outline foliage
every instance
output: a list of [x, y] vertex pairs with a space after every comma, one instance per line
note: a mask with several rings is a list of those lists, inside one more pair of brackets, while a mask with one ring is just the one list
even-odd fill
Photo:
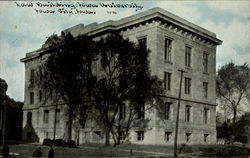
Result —
[[237, 122], [236, 121], [236, 118], [239, 110], [239, 106], [242, 100], [248, 96], [247, 91], [250, 85], [250, 81], [249, 74], [250, 70], [247, 64], [239, 65], [235, 65], [235, 64], [231, 62], [221, 67], [218, 71], [216, 82], [217, 86], [216, 91], [217, 89], [217, 93], [218, 99], [222, 100], [223, 103], [224, 101], [224, 106], [226, 106], [232, 111], [233, 115], [233, 123]]
[[6, 96], [6, 93], [8, 86], [5, 80], [4, 80], [0, 78], [0, 104], [2, 104], [2, 102]]
[[[6, 113], [5, 133], [4, 133], [6, 141], [11, 140], [15, 140], [16, 141], [21, 140], [22, 128], [22, 111], [23, 103], [21, 102], [17, 102], [13, 99], [9, 97], [6, 93], [8, 86], [4, 79], [3, 81], [0, 77], [0, 109], [2, 114]], [[1, 126], [0, 128], [2, 129], [4, 119], [3, 116], [2, 117], [0, 120], [1, 122]]]
[[43, 69], [41, 75], [40, 80], [40, 84], [43, 91], [50, 95], [50, 99], [54, 100], [56, 102], [61, 99], [67, 106], [68, 121], [68, 139], [71, 140], [72, 133], [72, 124], [75, 110], [79, 107], [83, 114], [87, 109], [87, 104], [86, 104], [89, 100], [88, 90], [91, 86], [90, 82], [91, 66], [94, 56], [94, 51], [93, 47], [94, 43], [91, 39], [86, 36], [76, 37], [78, 38], [73, 38], [71, 34], [67, 34], [59, 37], [54, 35], [48, 39], [47, 44], [50, 43], [50, 54], [43, 65], [40, 67]]
[[[102, 38], [97, 44], [100, 67], [98, 67], [99, 71], [96, 77], [96, 81], [92, 89], [93, 99], [95, 107], [99, 110], [105, 130], [106, 137], [106, 145], [109, 145], [109, 135], [111, 131], [115, 143], [119, 144], [119, 132], [122, 130], [126, 132], [125, 136], [128, 136], [128, 132], [135, 118], [136, 113], [141, 105], [149, 102], [153, 102], [153, 96], [156, 96], [157, 91], [159, 87], [155, 87], [156, 85], [158, 86], [158, 81], [157, 77], [151, 77], [149, 70], [148, 58], [149, 50], [146, 49], [146, 45], [141, 44], [137, 45], [125, 39], [121, 36], [117, 34], [113, 34], [106, 37], [107, 38]], [[122, 104], [126, 104], [127, 109], [126, 110], [127, 114], [125, 119], [122, 120], [118, 115], [119, 114], [119, 110]]]
[[[129, 135], [129, 130], [133, 127], [133, 123], [137, 118], [137, 112], [143, 104], [151, 105], [145, 110], [150, 110], [156, 102], [161, 100], [158, 95], [162, 93], [161, 82], [156, 76], [151, 76], [150, 74], [148, 58], [149, 50], [147, 50], [145, 44], [136, 45], [128, 40], [123, 39], [122, 35], [112, 34], [105, 37], [96, 42], [92, 41], [90, 36], [83, 36], [74, 38], [69, 34], [59, 36], [53, 35], [45, 42], [45, 46], [50, 47], [50, 54], [42, 66], [42, 76], [40, 81], [42, 89], [52, 96], [58, 94], [51, 99], [62, 100], [68, 106], [69, 124], [68, 131], [69, 139], [71, 139], [72, 122], [74, 114], [79, 118], [80, 122], [83, 127], [87, 117], [91, 114], [90, 110], [97, 110], [100, 114], [95, 118], [99, 118], [106, 135], [106, 144], [109, 145], [109, 136], [112, 132], [115, 143], [119, 144], [119, 131], [123, 130], [127, 131], [125, 136]], [[126, 103], [127, 111], [126, 119], [122, 119], [118, 116], [120, 107]], [[145, 128], [148, 121], [145, 122]]]

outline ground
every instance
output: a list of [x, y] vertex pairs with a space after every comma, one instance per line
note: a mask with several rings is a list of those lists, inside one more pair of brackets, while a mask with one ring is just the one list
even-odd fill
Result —
[[[132, 157], [136, 158], [147, 157], [147, 158], [151, 157], [172, 158], [173, 156], [173, 146], [161, 146], [139, 145], [122, 145], [115, 147], [105, 147], [101, 144], [86, 144], [80, 146], [77, 148], [58, 147], [54, 147], [55, 153], [55, 158], [71, 158], [100, 157]], [[183, 150], [179, 157], [186, 158], [209, 158], [218, 156], [218, 153], [226, 151], [228, 149], [237, 148], [237, 151], [235, 149], [233, 152], [237, 155], [231, 156], [226, 157], [243, 158], [248, 158], [249, 154], [244, 156], [237, 154], [236, 152], [242, 153], [242, 150], [240, 152], [238, 149], [249, 149], [250, 148], [239, 146], [233, 146], [211, 145], [202, 145], [200, 146], [186, 146]], [[46, 158], [49, 150], [49, 147], [38, 144], [21, 144], [17, 145], [10, 145], [10, 153], [19, 153], [19, 156], [13, 156], [16, 158], [31, 158], [34, 150], [38, 147], [42, 147], [43, 157]], [[221, 156], [225, 157], [224, 152]], [[131, 156], [131, 148], [133, 155]], [[229, 155], [232, 152], [230, 149]]]

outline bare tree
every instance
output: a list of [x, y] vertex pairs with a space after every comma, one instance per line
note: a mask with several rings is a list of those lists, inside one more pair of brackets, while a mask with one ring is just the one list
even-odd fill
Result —
[[250, 70], [247, 64], [239, 65], [235, 65], [235, 64], [231, 62], [221, 67], [218, 71], [216, 82], [217, 86], [216, 91], [217, 89], [217, 94], [218, 100], [219, 98], [223, 104], [224, 102], [223, 106], [225, 106], [231, 110], [232, 111], [233, 119], [233, 124], [235, 124], [237, 116], [239, 112], [240, 108], [239, 108], [243, 100], [249, 95], [247, 91], [249, 89], [250, 83], [250, 78], [249, 74]]

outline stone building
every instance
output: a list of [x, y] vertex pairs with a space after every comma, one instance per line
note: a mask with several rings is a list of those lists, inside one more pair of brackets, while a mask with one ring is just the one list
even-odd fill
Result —
[[246, 112], [243, 116], [243, 120], [245, 123], [243, 128], [244, 130], [242, 131], [244, 131], [241, 136], [242, 136], [242, 142], [245, 143], [250, 144], [250, 112]]
[[[103, 23], [93, 23], [86, 26], [80, 24], [62, 31], [65, 33], [69, 32], [74, 36], [87, 34], [97, 40], [102, 36], [108, 33], [115, 31], [119, 32], [122, 36], [134, 42], [143, 41], [151, 51], [149, 58], [151, 74], [159, 76], [164, 82], [165, 96], [164, 98], [165, 102], [165, 119], [161, 119], [157, 116], [155, 111], [150, 113], [145, 112], [145, 117], [150, 117], [150, 121], [148, 130], [142, 131], [135, 129], [130, 132], [131, 143], [142, 144], [173, 144], [174, 140], [174, 131], [176, 116], [177, 98], [178, 98], [180, 74], [179, 69], [184, 69], [186, 72], [183, 77], [182, 97], [180, 109], [180, 118], [178, 138], [180, 143], [200, 144], [207, 143], [216, 143], [216, 95], [215, 91], [216, 67], [216, 47], [223, 42], [216, 38], [215, 34], [207, 30], [189, 22], [160, 8], [154, 8], [116, 21], [111, 20]], [[47, 48], [42, 48], [26, 54], [26, 57], [20, 60], [25, 64], [25, 104], [23, 110], [23, 127], [30, 123], [34, 128], [34, 137], [38, 137], [40, 142], [45, 138], [52, 138], [54, 123], [55, 107], [49, 103], [45, 105], [41, 104], [43, 97], [42, 92], [38, 89], [32, 87], [34, 72], [36, 68], [41, 62]], [[75, 132], [76, 137], [81, 143], [88, 142], [103, 142], [102, 132], [93, 126], [85, 129], [81, 129]], [[65, 133], [66, 122], [63, 116], [63, 105], [57, 109], [59, 116], [58, 121], [56, 138], [65, 138]], [[33, 137], [32, 133], [27, 132], [24, 136], [24, 139], [29, 139]]]

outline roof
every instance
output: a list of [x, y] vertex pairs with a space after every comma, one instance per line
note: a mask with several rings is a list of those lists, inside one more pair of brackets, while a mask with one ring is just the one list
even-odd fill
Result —
[[[158, 18], [162, 20], [175, 25], [183, 29], [187, 30], [212, 41], [217, 45], [221, 44], [223, 42], [222, 41], [216, 38], [216, 34], [201, 27], [190, 22], [171, 13], [161, 8], [157, 7], [151, 9], [125, 18], [115, 21], [110, 20], [99, 24], [97, 23], [93, 23], [85, 26], [82, 24], [77, 25], [62, 31], [63, 33], [67, 33], [69, 32], [75, 37], [79, 35], [87, 34], [92, 35], [96, 34], [110, 30], [121, 30], [149, 20], [152, 19]], [[22, 63], [34, 57], [41, 52], [45, 50], [43, 48], [29, 53], [27, 53], [25, 58], [21, 59]]]

